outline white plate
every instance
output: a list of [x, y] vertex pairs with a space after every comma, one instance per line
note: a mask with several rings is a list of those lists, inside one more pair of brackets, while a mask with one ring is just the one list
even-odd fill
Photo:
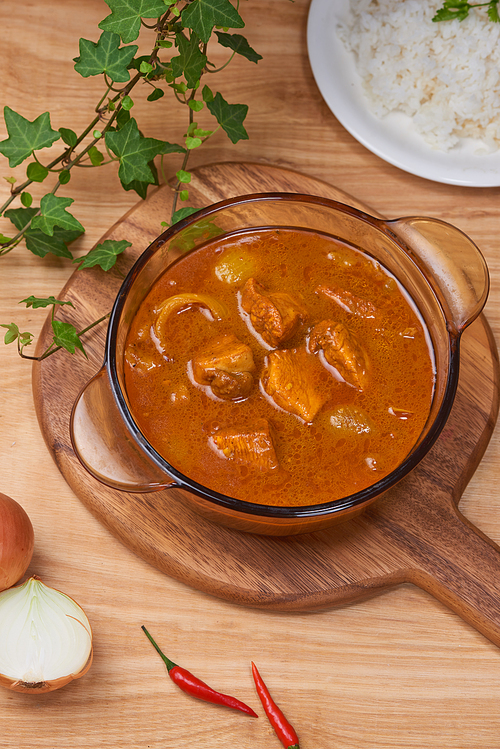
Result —
[[367, 101], [362, 89], [361, 79], [357, 72], [354, 56], [346, 50], [336, 31], [337, 23], [347, 15], [349, 0], [312, 0], [309, 12], [307, 35], [308, 51], [311, 67], [318, 87], [328, 106], [339, 121], [361, 144], [384, 160], [409, 173], [442, 183], [473, 187], [500, 187], [500, 151], [491, 154], [475, 154], [473, 150], [475, 143], [470, 139], [465, 139], [457, 146], [448, 152], [436, 150], [427, 144], [414, 128], [411, 118], [401, 113], [392, 113], [381, 120], [369, 111]]

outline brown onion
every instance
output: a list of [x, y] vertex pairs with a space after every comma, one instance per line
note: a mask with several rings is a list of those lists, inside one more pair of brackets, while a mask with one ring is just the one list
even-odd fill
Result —
[[29, 566], [33, 554], [34, 544], [34, 533], [32, 524], [26, 512], [17, 502], [7, 495], [0, 493], [0, 591], [7, 589], [18, 582]]

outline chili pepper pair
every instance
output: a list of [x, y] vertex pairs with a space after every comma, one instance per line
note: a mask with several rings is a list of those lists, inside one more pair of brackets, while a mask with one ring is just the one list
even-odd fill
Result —
[[[166, 657], [145, 627], [141, 626], [144, 632], [165, 663], [170, 677], [175, 684], [183, 691], [190, 695], [211, 703], [223, 705], [241, 711], [254, 717], [258, 717], [254, 710], [244, 703], [234, 697], [220, 693], [210, 687], [187, 670], [179, 666]], [[295, 731], [282, 712], [273, 700], [253, 661], [252, 663], [252, 672], [257, 692], [267, 716], [277, 735], [285, 749], [299, 749], [299, 741]]]

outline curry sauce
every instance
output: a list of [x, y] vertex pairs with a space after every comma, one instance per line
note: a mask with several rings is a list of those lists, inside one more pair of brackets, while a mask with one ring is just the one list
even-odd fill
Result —
[[130, 328], [125, 353], [125, 383], [132, 416], [151, 445], [178, 471], [212, 490], [250, 502], [286, 506], [322, 503], [353, 494], [379, 481], [401, 463], [418, 440], [428, 416], [433, 395], [435, 372], [432, 348], [424, 323], [405, 289], [386, 269], [364, 252], [328, 236], [309, 231], [283, 228], [244, 231], [215, 239], [171, 264], [143, 301]]

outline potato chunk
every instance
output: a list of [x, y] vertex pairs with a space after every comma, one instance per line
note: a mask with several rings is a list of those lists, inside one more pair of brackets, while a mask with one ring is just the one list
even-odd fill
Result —
[[324, 403], [326, 398], [318, 384], [318, 372], [316, 359], [302, 349], [275, 350], [269, 353], [266, 366], [261, 379], [263, 388], [279, 408], [298, 417], [308, 423], [312, 422]]
[[270, 424], [266, 419], [259, 419], [251, 426], [237, 426], [219, 429], [209, 437], [209, 444], [217, 453], [222, 458], [246, 465], [252, 466], [261, 470], [271, 470], [277, 468], [279, 464], [274, 445]]
[[218, 260], [214, 268], [215, 276], [222, 282], [228, 284], [241, 284], [254, 275], [258, 269], [256, 258], [243, 247], [238, 244], [226, 249]]
[[250, 393], [254, 381], [252, 373], [255, 368], [252, 352], [249, 346], [243, 343], [233, 334], [228, 334], [214, 339], [210, 344], [194, 356], [191, 363], [194, 380], [200, 384], [210, 386], [216, 396], [225, 400], [233, 400], [245, 397]]
[[350, 404], [348, 405], [341, 405], [336, 407], [329, 416], [330, 425], [343, 437], [364, 437], [371, 436], [375, 429], [373, 421], [365, 410], [355, 405]]
[[369, 363], [366, 353], [353, 333], [348, 330], [342, 323], [338, 323], [333, 320], [324, 320], [313, 327], [309, 338], [308, 347], [310, 352], [315, 353], [322, 349], [326, 362], [337, 371], [344, 381], [361, 391], [365, 389], [369, 380]]
[[269, 293], [254, 278], [250, 278], [243, 287], [241, 293], [241, 305], [244, 311], [250, 315], [250, 320], [254, 329], [268, 345], [274, 348], [292, 337], [296, 333], [301, 323], [307, 319], [307, 312], [301, 302], [286, 292], [279, 292]]

